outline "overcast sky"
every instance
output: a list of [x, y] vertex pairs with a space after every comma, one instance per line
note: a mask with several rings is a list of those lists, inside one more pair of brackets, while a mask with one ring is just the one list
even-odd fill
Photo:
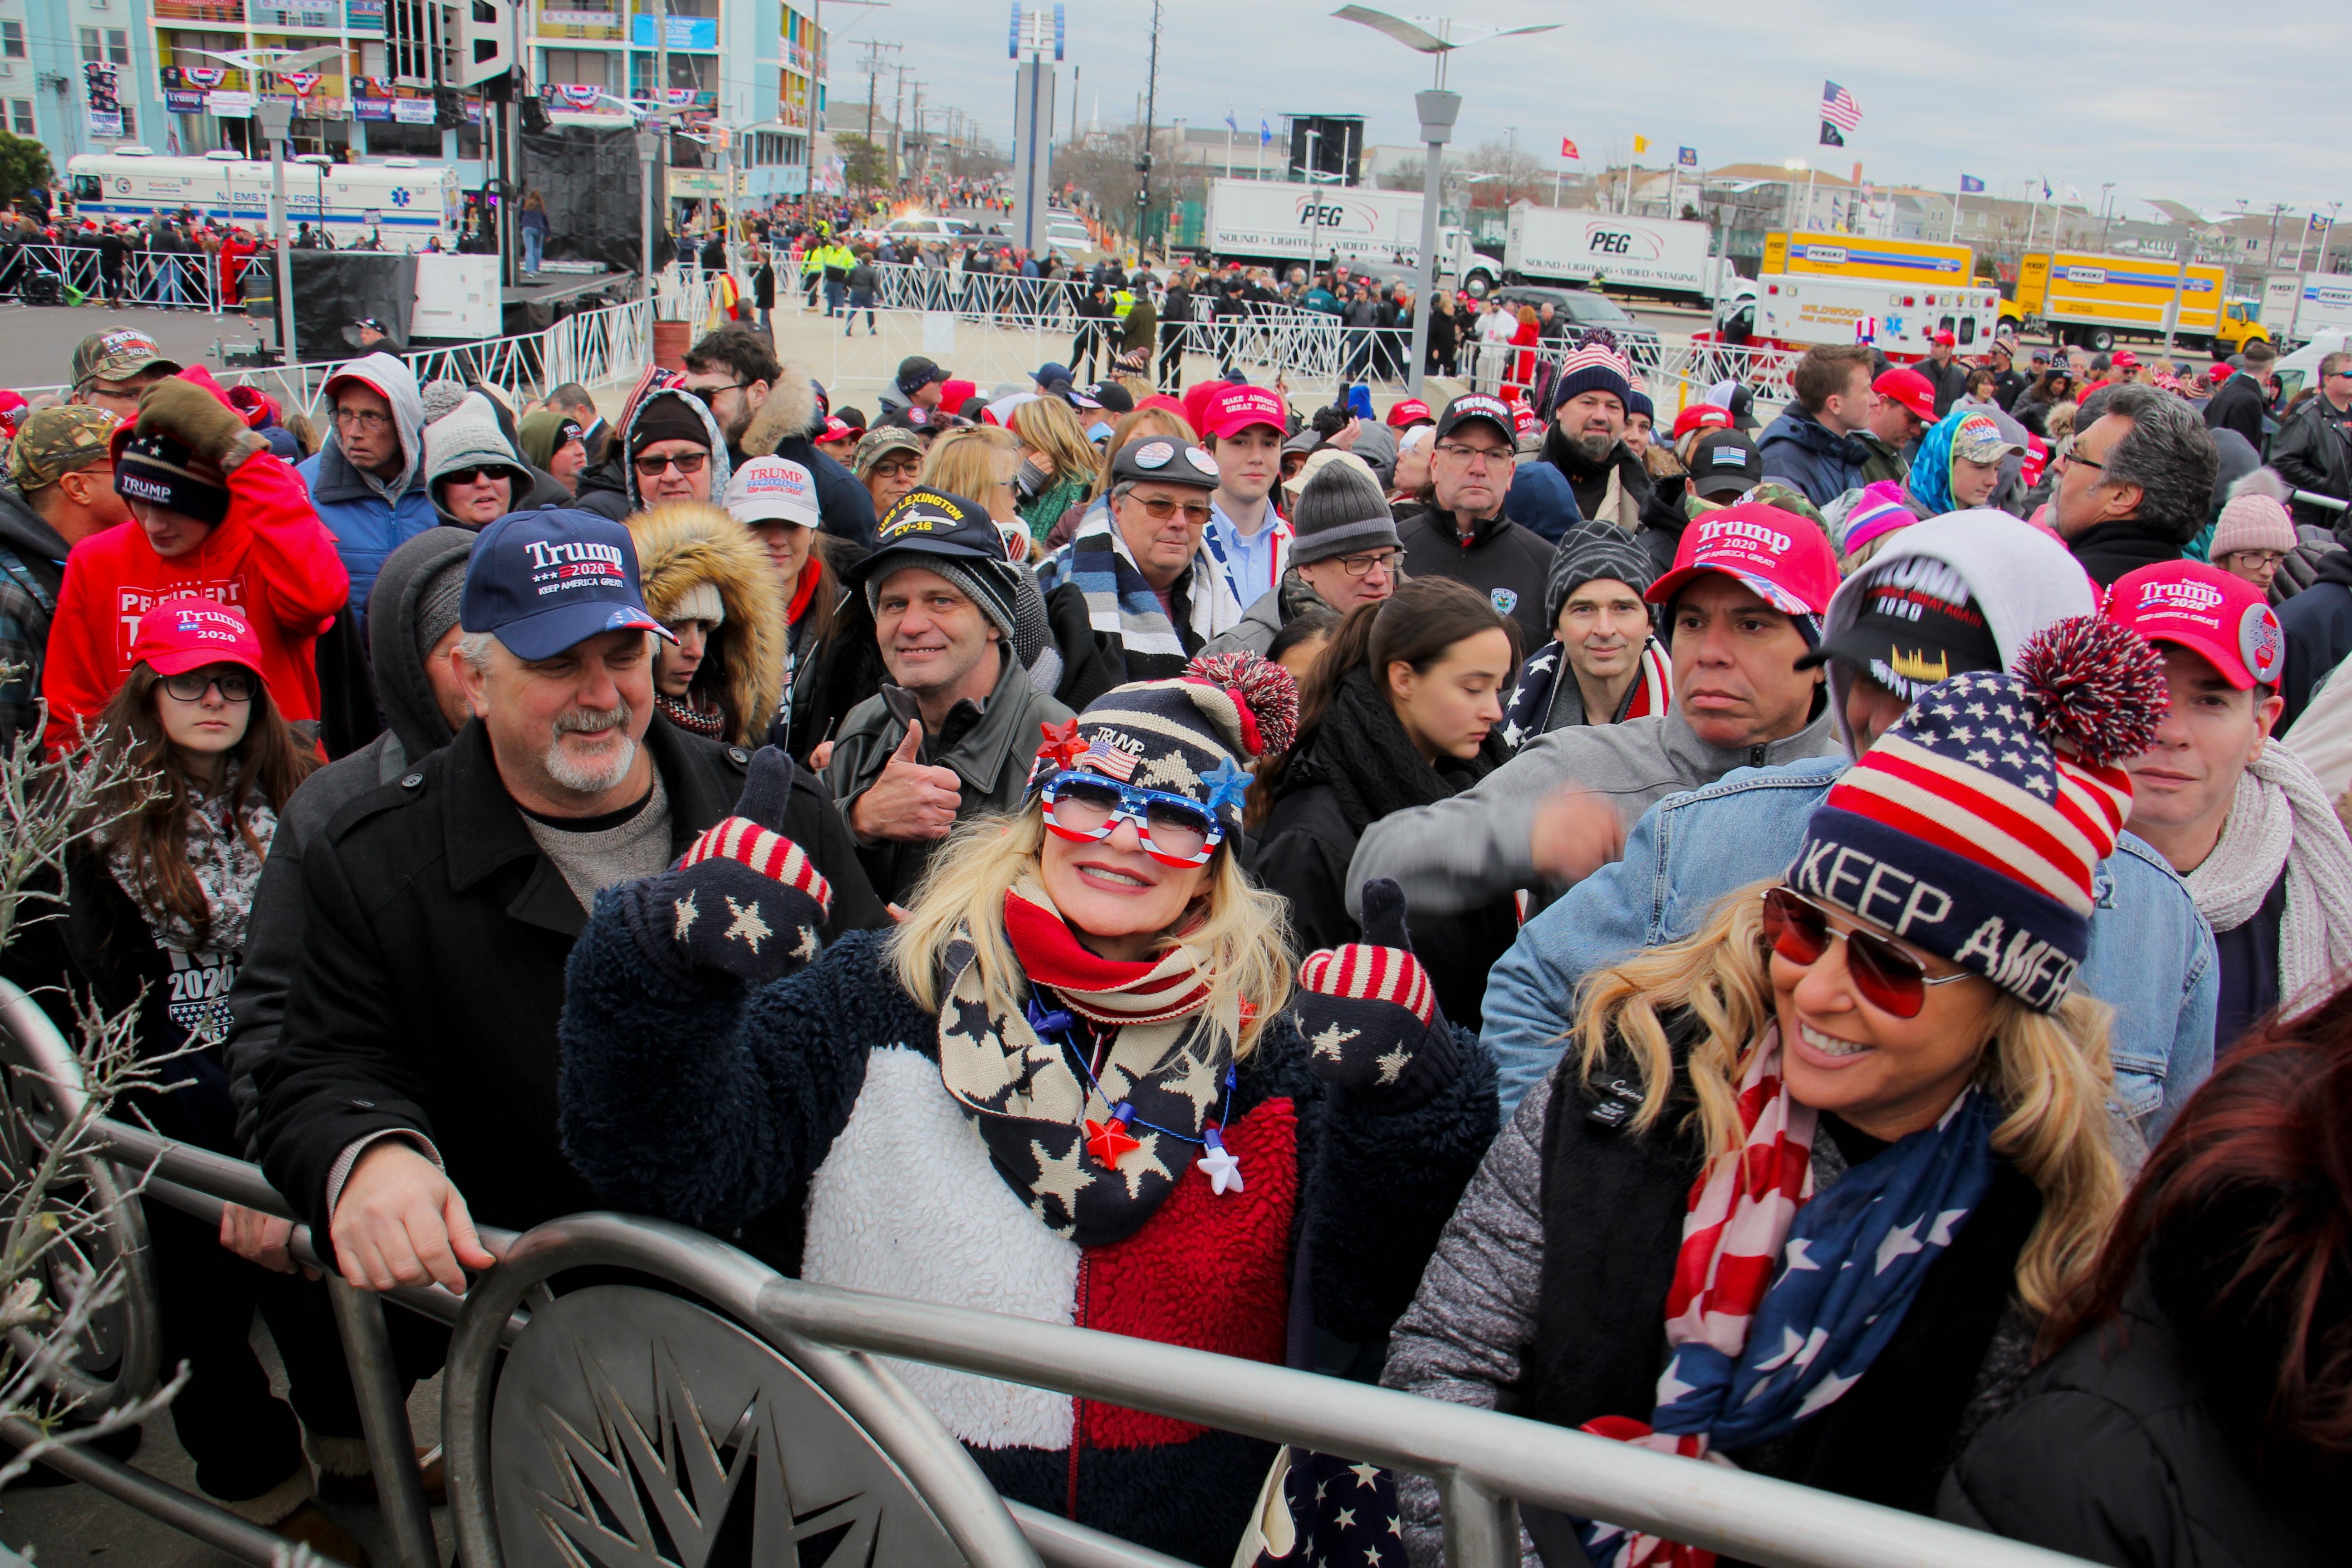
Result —
[[[2342, 71], [2352, 56], [2352, 7], [2139, 0], [2132, 6], [2060, 7], [2047, 0], [1985, 0], [1973, 6], [1855, 4], [1853, 0], [1653, 0], [1626, 5], [1486, 0], [1456, 10], [1457, 30], [1572, 19], [1553, 33], [1490, 42], [1454, 54], [1449, 84], [1465, 96], [1457, 141], [1471, 145], [1517, 125], [1518, 143], [1549, 157], [1570, 135], [1593, 170], [1639, 132], [1653, 142], [1643, 162], [1661, 167], [1678, 143], [1696, 146], [1703, 167], [1801, 157], [1845, 174], [1858, 159], [1869, 182], [1953, 188], [1962, 172], [1984, 179], [1991, 195], [2026, 195], [2046, 175], [2062, 200], [2071, 184], [2095, 206], [2112, 181], [2126, 216], [2153, 218], [2147, 198], [2173, 197], [2213, 213], [2285, 201], [2297, 212], [2352, 197], [2344, 176], [2352, 123]], [[1287, 112], [1363, 113], [1374, 143], [1412, 141], [1412, 92], [1431, 83], [1429, 59], [1371, 30], [1330, 17], [1338, 0], [1169, 0], [1163, 11], [1157, 122], [1221, 127], [1229, 109], [1247, 133]], [[827, 0], [835, 97], [863, 101], [863, 38], [903, 42], [894, 60], [930, 83], [928, 102], [957, 104], [1010, 145], [1009, 1], [907, 0], [866, 10]], [[1072, 67], [1079, 69], [1079, 118], [1131, 124], [1148, 59], [1150, 0], [1067, 0], [1067, 57], [1059, 72], [1058, 124], [1069, 124]], [[1817, 102], [1824, 77], [1845, 86], [1864, 113], [1845, 150], [1817, 147]]]

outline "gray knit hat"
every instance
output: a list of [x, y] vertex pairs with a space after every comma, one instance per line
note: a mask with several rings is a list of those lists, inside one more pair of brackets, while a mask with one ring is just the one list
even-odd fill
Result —
[[432, 574], [417, 589], [415, 608], [416, 645], [419, 655], [429, 653], [452, 626], [458, 625], [466, 574], [470, 557], [457, 554]]
[[1638, 595], [1646, 591], [1658, 575], [1653, 557], [1634, 537], [1615, 524], [1589, 520], [1570, 527], [1558, 542], [1548, 569], [1545, 595], [1545, 624], [1556, 624], [1561, 605], [1584, 584], [1605, 578], [1626, 582]]
[[465, 393], [454, 406], [425, 426], [425, 474], [429, 485], [436, 484], [443, 477], [487, 466], [501, 467], [510, 471], [518, 481], [513, 499], [518, 502], [530, 491], [530, 475], [508, 443], [489, 401], [479, 393]]
[[1294, 565], [1307, 565], [1334, 557], [1402, 546], [1392, 513], [1377, 479], [1360, 460], [1332, 461], [1320, 468], [1300, 490], [1291, 521], [1295, 535], [1291, 559]]

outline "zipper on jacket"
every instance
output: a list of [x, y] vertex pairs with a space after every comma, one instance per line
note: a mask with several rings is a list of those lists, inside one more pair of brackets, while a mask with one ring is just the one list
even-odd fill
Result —
[[[1080, 1459], [1083, 1436], [1086, 1402], [1083, 1397], [1073, 1396], [1073, 1425], [1068, 1460], [1066, 1504], [1066, 1517], [1074, 1522], [1078, 1521]], [[1087, 1249], [1081, 1249], [1075, 1286], [1075, 1324], [1082, 1329], [1088, 1326], [1089, 1307], [1088, 1295], [1089, 1283], [1088, 1257]]]
[[1748, 765], [1760, 768], [1768, 764], [1769, 744], [1758, 744], [1749, 747]]

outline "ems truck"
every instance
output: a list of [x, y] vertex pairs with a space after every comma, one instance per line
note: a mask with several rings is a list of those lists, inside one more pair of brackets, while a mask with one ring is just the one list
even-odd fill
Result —
[[[462, 215], [462, 195], [455, 169], [397, 157], [360, 164], [341, 164], [309, 156], [285, 163], [288, 230], [305, 221], [330, 236], [337, 248], [349, 248], [374, 237], [387, 252], [421, 252], [436, 237], [446, 251], [456, 248]], [[264, 233], [268, 224], [272, 178], [271, 163], [224, 150], [195, 157], [163, 157], [139, 146], [124, 146], [110, 153], [83, 153], [68, 159], [67, 173], [79, 214], [129, 223], [191, 208], [202, 218]]]
[[2105, 352], [2125, 339], [2162, 340], [2177, 290], [2179, 309], [2174, 324], [2176, 342], [2191, 349], [2215, 348], [2225, 354], [2270, 337], [2252, 306], [2241, 301], [2233, 308], [2225, 296], [2227, 275], [2222, 266], [2189, 264], [2184, 279], [2179, 263], [2168, 258], [2060, 250], [2030, 253], [2020, 259], [2013, 300], [2003, 303], [2002, 315], [2024, 330], [2045, 329], [2060, 342]]
[[2276, 274], [2267, 279], [2260, 307], [2260, 320], [2281, 348], [2312, 342], [2323, 332], [2352, 332], [2352, 275], [2319, 273], [2305, 274]]
[[1548, 208], [1515, 204], [1508, 216], [1503, 281], [1607, 286], [1703, 305], [1712, 301], [1709, 226], [1698, 222], [1633, 217], [1587, 210]]
[[1951, 331], [1961, 353], [1991, 341], [2000, 302], [1997, 289], [1976, 279], [1970, 247], [1832, 233], [1776, 232], [1767, 236], [1755, 288], [1756, 312], [1751, 342], [1759, 346], [1800, 349], [1817, 345], [1870, 342], [1898, 363], [1926, 358], [1937, 332]]

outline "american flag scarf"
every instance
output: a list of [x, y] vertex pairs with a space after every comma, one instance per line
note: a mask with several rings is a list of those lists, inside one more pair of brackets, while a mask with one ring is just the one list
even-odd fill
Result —
[[[1776, 1023], [1752, 1055], [1740, 1083], [1738, 1108], [1745, 1135], [1737, 1155], [1716, 1159], [1695, 1184], [1665, 1313], [1669, 1355], [1650, 1423], [1608, 1415], [1585, 1424], [1585, 1430], [1688, 1458], [1729, 1463], [1714, 1450], [1736, 1450], [1780, 1436], [1838, 1399], [1858, 1381], [1898, 1328], [1919, 1283], [1988, 1190], [1996, 1166], [1989, 1140], [1997, 1115], [1990, 1097], [1968, 1088], [1933, 1126], [1910, 1134], [1847, 1173], [1815, 1201], [1811, 1161], [1816, 1113], [1791, 1100], [1781, 1079], [1781, 1048]], [[1712, 1568], [1714, 1552], [1595, 1521], [1583, 1531], [1588, 1555], [1603, 1568]]]
[[[1240, 1026], [1238, 1004], [1229, 1000], [1212, 1011], [1194, 951], [1179, 945], [1151, 963], [1105, 960], [1081, 945], [1042, 888], [1026, 880], [1006, 894], [1005, 935], [1033, 990], [1023, 1009], [1009, 1014], [992, 1006], [981, 984], [973, 944], [962, 936], [950, 942], [943, 963], [950, 980], [940, 1011], [938, 1042], [943, 1083], [979, 1128], [998, 1173], [1049, 1228], [1087, 1247], [1116, 1242], [1143, 1226], [1189, 1168], [1203, 1126], [1217, 1112]], [[1099, 1141], [1122, 1100], [1134, 1113], [1120, 1140]], [[1100, 1050], [1092, 1082], [1073, 1060], [1065, 1040], [1092, 1057]]]

